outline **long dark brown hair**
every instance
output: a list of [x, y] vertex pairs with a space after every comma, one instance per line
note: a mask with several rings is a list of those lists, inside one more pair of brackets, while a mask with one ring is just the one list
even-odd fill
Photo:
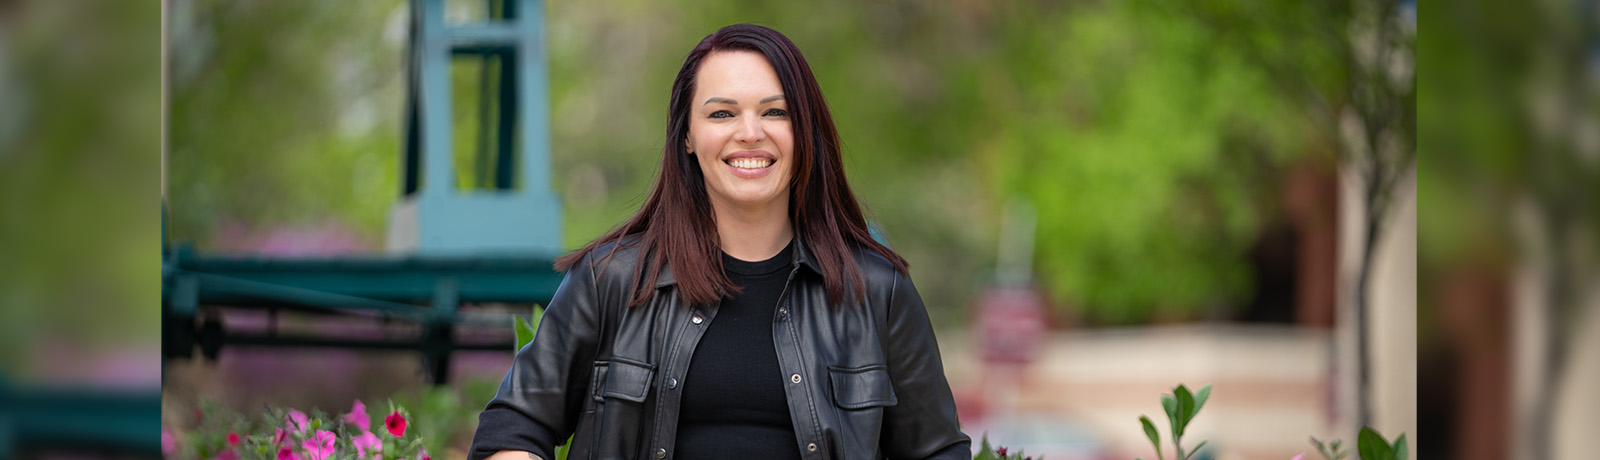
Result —
[[664, 263], [670, 267], [684, 302], [707, 305], [739, 290], [724, 274], [715, 218], [698, 161], [687, 153], [686, 140], [697, 71], [706, 56], [717, 51], [751, 51], [763, 54], [775, 70], [790, 108], [794, 141], [795, 169], [789, 180], [789, 213], [798, 237], [822, 276], [830, 299], [837, 304], [844, 298], [847, 282], [858, 296], [866, 289], [852, 250], [866, 249], [884, 256], [901, 274], [907, 273], [907, 261], [871, 237], [862, 211], [847, 182], [841, 158], [839, 136], [817, 81], [799, 49], [785, 36], [769, 28], [748, 24], [726, 26], [701, 40], [687, 56], [673, 83], [669, 105], [668, 124], [659, 172], [649, 198], [631, 219], [580, 249], [556, 260], [556, 269], [564, 271], [603, 244], [639, 234], [630, 244], [640, 245], [640, 263], [635, 272], [645, 278], [633, 294], [630, 306], [648, 302]]

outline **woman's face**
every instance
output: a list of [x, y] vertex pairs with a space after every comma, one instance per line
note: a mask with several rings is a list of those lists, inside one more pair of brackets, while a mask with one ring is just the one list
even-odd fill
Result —
[[699, 68], [691, 104], [687, 143], [690, 151], [697, 157], [713, 206], [718, 209], [759, 208], [767, 206], [787, 206], [787, 195], [794, 162], [792, 127], [787, 102], [774, 70], [762, 54], [746, 51], [722, 51], [709, 54]]

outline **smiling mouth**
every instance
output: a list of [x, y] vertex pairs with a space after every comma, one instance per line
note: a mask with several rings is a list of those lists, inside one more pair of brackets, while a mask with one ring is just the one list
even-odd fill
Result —
[[744, 169], [763, 169], [772, 165], [775, 160], [763, 158], [737, 158], [724, 161], [725, 163], [735, 168]]

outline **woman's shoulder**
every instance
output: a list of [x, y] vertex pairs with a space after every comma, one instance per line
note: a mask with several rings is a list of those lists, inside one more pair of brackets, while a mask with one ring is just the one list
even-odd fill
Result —
[[641, 238], [637, 235], [626, 235], [595, 245], [568, 270], [572, 272], [585, 273], [592, 276], [597, 283], [604, 284], [608, 281], [614, 282], [630, 280], [636, 276], [642, 250], [640, 242]]
[[907, 274], [902, 272], [884, 255], [872, 249], [863, 247], [855, 247], [853, 250], [857, 264], [869, 290], [882, 289], [893, 289], [896, 284], [908, 278]]

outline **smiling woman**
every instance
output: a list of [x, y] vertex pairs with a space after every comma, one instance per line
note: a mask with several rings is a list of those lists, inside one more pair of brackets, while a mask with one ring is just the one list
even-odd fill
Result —
[[519, 351], [496, 396], [481, 413], [470, 460], [550, 459], [555, 446], [571, 435], [570, 458], [789, 458], [793, 459], [970, 458], [970, 439], [958, 429], [954, 404], [928, 316], [902, 258], [870, 237], [861, 209], [844, 176], [838, 134], [817, 83], [801, 52], [782, 34], [761, 26], [733, 25], [706, 37], [689, 53], [673, 85], [661, 166], [649, 199], [629, 221], [556, 263], [567, 275], [545, 313], [533, 341]]

